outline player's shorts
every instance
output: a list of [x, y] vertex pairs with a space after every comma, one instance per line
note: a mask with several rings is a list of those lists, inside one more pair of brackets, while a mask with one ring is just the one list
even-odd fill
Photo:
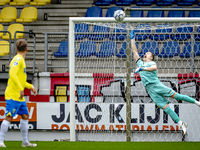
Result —
[[176, 92], [174, 90], [166, 86], [160, 82], [159, 82], [155, 84], [150, 84], [146, 86], [147, 91], [152, 100], [153, 100], [158, 107], [162, 108], [167, 104], [169, 104], [169, 101], [163, 96], [170, 97]]
[[19, 102], [21, 101], [15, 101], [11, 99], [10, 100], [6, 100], [6, 111], [5, 115], [8, 116], [14, 117], [16, 114], [21, 115], [25, 114], [29, 114], [27, 106], [25, 101]]

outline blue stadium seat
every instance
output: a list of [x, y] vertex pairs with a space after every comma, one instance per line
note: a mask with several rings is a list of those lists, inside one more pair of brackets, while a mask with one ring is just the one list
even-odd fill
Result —
[[154, 3], [157, 1], [155, 0], [140, 0], [136, 2], [136, 5], [141, 6], [151, 6], [153, 2]]
[[75, 57], [89, 57], [96, 54], [96, 43], [92, 41], [85, 41], [81, 43], [80, 46], [80, 47], [77, 53], [75, 53]]
[[162, 51], [159, 55], [158, 53], [158, 57], [165, 58], [170, 58], [176, 56], [178, 56], [180, 52], [180, 46], [178, 42], [176, 41], [169, 41], [165, 43], [163, 47]]
[[[106, 23], [105, 26], [95, 25], [93, 31], [95, 33], [100, 33], [98, 34], [90, 34], [88, 37], [89, 40], [102, 40], [109, 37], [109, 33], [108, 33], [110, 30], [110, 28], [106, 26]], [[105, 34], [101, 34], [104, 33], [105, 32]]]
[[[116, 54], [116, 57], [122, 58], [126, 58], [126, 52], [127, 54], [126, 49], [126, 42], [125, 42], [123, 43], [122, 44], [122, 45], [120, 49], [119, 53]], [[138, 45], [139, 44], [135, 43], [137, 48], [138, 48]]]
[[177, 0], [161, 0], [157, 2], [156, 5], [159, 6], [171, 6], [174, 2], [175, 4]]
[[[114, 28], [113, 33], [113, 35], [110, 35], [109, 38], [111, 40], [124, 40], [126, 37], [126, 24], [119, 24], [115, 27], [117, 28]], [[116, 34], [119, 33], [121, 34]]]
[[145, 40], [145, 39], [149, 38], [149, 33], [151, 33], [151, 28], [149, 24], [140, 24], [136, 26], [135, 30], [134, 30], [136, 34], [135, 39], [137, 41]]
[[113, 17], [114, 16], [114, 12], [117, 10], [124, 10], [120, 7], [111, 7], [107, 9], [106, 16], [104, 17]]
[[[179, 54], [179, 57], [184, 58], [190, 58], [191, 57], [190, 53], [191, 55], [191, 42], [187, 42], [184, 47], [183, 52]], [[199, 42], [195, 42], [194, 47], [194, 57], [199, 56], [200, 56], [200, 43]]]
[[115, 5], [120, 6], [130, 6], [132, 4], [130, 3], [135, 3], [137, 1], [135, 0], [119, 0], [115, 2]]
[[157, 42], [153, 41], [149, 41], [145, 42], [142, 46], [141, 53], [140, 51], [139, 56], [142, 57], [144, 56], [146, 52], [150, 52], [154, 54], [155, 56], [159, 54], [159, 46]]
[[179, 0], [181, 1], [177, 1], [177, 5], [180, 6], [192, 6], [195, 2], [196, 4], [197, 0]]
[[[164, 11], [148, 11], [147, 16], [148, 17], [164, 17]], [[154, 8], [162, 8], [160, 7], [151, 7]]]
[[[188, 17], [200, 17], [200, 11], [189, 11]], [[195, 9], [196, 8], [200, 8], [200, 7], [192, 7]]]
[[192, 27], [188, 24], [181, 24], [181, 26], [176, 29], [176, 33], [172, 35], [171, 34], [171, 39], [174, 40], [186, 40], [190, 38], [191, 36], [191, 34], [189, 33], [193, 32], [193, 27]]
[[58, 48], [58, 51], [55, 53], [54, 54], [55, 57], [68, 57], [68, 41], [64, 41], [62, 42], [61, 42]]
[[197, 29], [196, 33], [198, 33], [193, 36], [195, 36], [195, 40], [198, 40], [199, 42], [200, 38], [200, 25]]
[[114, 56], [117, 52], [117, 46], [116, 42], [112, 41], [105, 41], [107, 42], [103, 42], [100, 47], [100, 49], [98, 53], [96, 53], [96, 57], [109, 57]]
[[[89, 32], [89, 26], [88, 25], [83, 23], [78, 23], [80, 24], [75, 24], [75, 32], [85, 32], [85, 33]], [[89, 35], [85, 34], [75, 34], [75, 40], [81, 40], [87, 37]]]
[[85, 17], [102, 17], [102, 8], [98, 7], [91, 7], [89, 8], [88, 8], [86, 12]]
[[96, 2], [94, 2], [95, 5], [102, 6], [108, 6], [112, 3], [115, 3], [115, 0], [99, 0]]
[[[180, 11], [182, 10], [178, 11], [169, 11], [168, 13], [168, 17], [185, 17], [185, 11]], [[172, 7], [175, 8], [183, 8], [181, 7]]]
[[[155, 32], [156, 33], [151, 35], [150, 36], [151, 40], [157, 40], [155, 41], [160, 40], [164, 40], [169, 39], [170, 35], [171, 32], [172, 34], [172, 26], [168, 24], [159, 24], [156, 29]], [[160, 34], [155, 34], [157, 33], [158, 33]]]
[[[143, 17], [143, 11], [131, 11], [131, 17]], [[134, 8], [141, 8], [139, 7], [131, 7]]]

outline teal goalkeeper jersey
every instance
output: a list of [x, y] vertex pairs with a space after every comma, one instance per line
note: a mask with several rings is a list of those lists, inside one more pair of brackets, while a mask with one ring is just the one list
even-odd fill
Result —
[[[160, 82], [157, 76], [157, 70], [153, 71], [141, 71], [139, 72], [143, 85], [146, 86], [149, 84], [154, 84]], [[141, 68], [150, 67], [153, 65], [157, 65], [154, 61], [146, 62], [144, 62], [140, 59], [138, 59], [138, 61], [136, 63], [138, 67], [143, 67]]]

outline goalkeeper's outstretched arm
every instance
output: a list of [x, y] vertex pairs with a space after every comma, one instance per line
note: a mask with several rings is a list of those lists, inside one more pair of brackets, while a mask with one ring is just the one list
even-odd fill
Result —
[[131, 41], [131, 46], [134, 58], [135, 62], [140, 58], [138, 53], [137, 48], [135, 44], [135, 34], [133, 29], [130, 33]]

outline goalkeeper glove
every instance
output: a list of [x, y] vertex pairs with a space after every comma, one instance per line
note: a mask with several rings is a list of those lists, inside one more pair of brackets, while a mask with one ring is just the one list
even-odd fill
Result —
[[131, 43], [135, 43], [135, 36], [134, 29], [130, 32], [131, 42]]
[[137, 73], [144, 70], [144, 69], [140, 67], [136, 69], [135, 72], [136, 73]]

